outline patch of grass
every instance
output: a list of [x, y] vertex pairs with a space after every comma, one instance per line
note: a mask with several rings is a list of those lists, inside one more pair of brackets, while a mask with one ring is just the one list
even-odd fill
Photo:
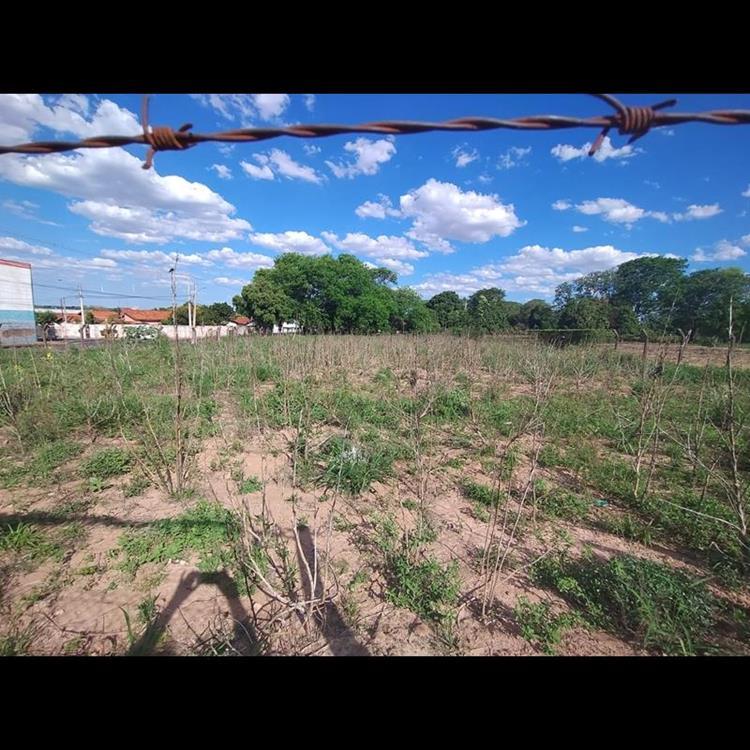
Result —
[[394, 520], [390, 517], [384, 517], [378, 525], [376, 543], [384, 556], [388, 600], [396, 606], [408, 609], [435, 627], [438, 635], [446, 641], [450, 641], [455, 617], [455, 609], [460, 591], [460, 580], [458, 574], [458, 563], [454, 561], [447, 565], [443, 565], [431, 555], [424, 553], [423, 546], [437, 538], [434, 530], [423, 522], [414, 531], [400, 536]]
[[62, 554], [62, 549], [59, 545], [52, 542], [40, 531], [33, 525], [20, 521], [12, 525], [7, 525], [4, 529], [0, 529], [0, 551], [9, 551], [28, 558], [37, 561], [53, 556], [58, 557]]
[[581, 617], [573, 612], [564, 612], [556, 615], [552, 615], [551, 606], [548, 602], [531, 603], [525, 596], [520, 596], [514, 609], [514, 613], [524, 639], [541, 649], [545, 654], [554, 655], [564, 633], [572, 627], [581, 624]]
[[259, 492], [263, 489], [263, 484], [256, 476], [245, 477], [243, 473], [240, 471], [233, 474], [233, 478], [237, 485], [239, 493], [244, 495]]
[[177, 518], [158, 521], [146, 528], [127, 531], [119, 539], [117, 552], [122, 558], [118, 568], [133, 577], [140, 567], [148, 563], [162, 563], [172, 559], [177, 559], [191, 552], [199, 556], [198, 568], [203, 571], [216, 571], [231, 564], [229, 547], [238, 530], [238, 523], [235, 517], [221, 505], [201, 500], [193, 508]]
[[35, 630], [32, 624], [25, 626], [21, 626], [14, 622], [5, 634], [0, 635], [0, 657], [20, 656], [27, 655], [34, 640]]
[[381, 480], [391, 473], [393, 457], [387, 446], [379, 445], [364, 447], [342, 437], [335, 437], [325, 443], [321, 451], [321, 457], [324, 463], [321, 480], [327, 487], [339, 488], [352, 495], [359, 495], [368, 488], [373, 481]]
[[476, 503], [487, 508], [495, 507], [499, 503], [500, 495], [497, 487], [492, 487], [469, 480], [464, 480], [461, 485], [461, 489], [464, 495]]
[[123, 488], [123, 495], [126, 497], [134, 497], [139, 496], [150, 486], [150, 482], [144, 475], [139, 474], [131, 478], [131, 479]]
[[653, 520], [647, 524], [630, 514], [602, 520], [597, 525], [605, 531], [637, 542], [646, 546], [652, 546], [654, 535], [660, 530], [653, 527]]
[[532, 567], [532, 576], [536, 582], [555, 589], [568, 601], [582, 610], [585, 618], [593, 625], [634, 640], [647, 649], [670, 655], [693, 655], [705, 652], [709, 635], [716, 616], [716, 602], [702, 581], [665, 565], [625, 555], [614, 557], [606, 561], [589, 556], [573, 562], [564, 553], [542, 559]]
[[126, 451], [119, 448], [114, 447], [100, 450], [95, 453], [82, 463], [81, 468], [81, 472], [84, 477], [103, 479], [123, 474], [129, 471], [131, 460], [130, 454]]
[[590, 499], [574, 493], [567, 491], [560, 487], [550, 485], [540, 479], [536, 486], [537, 507], [547, 516], [569, 520], [580, 520], [586, 517], [591, 506]]

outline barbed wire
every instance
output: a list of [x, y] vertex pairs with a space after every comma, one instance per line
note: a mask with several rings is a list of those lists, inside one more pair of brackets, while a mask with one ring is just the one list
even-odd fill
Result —
[[186, 150], [204, 142], [230, 143], [257, 142], [285, 136], [300, 138], [320, 138], [346, 134], [404, 135], [438, 131], [451, 132], [476, 132], [503, 129], [526, 130], [555, 130], [575, 128], [602, 128], [587, 154], [592, 157], [601, 146], [605, 137], [611, 129], [616, 127], [621, 135], [630, 135], [629, 144], [642, 137], [654, 128], [697, 122], [718, 125], [737, 125], [750, 124], [750, 110], [716, 110], [697, 113], [662, 112], [661, 110], [676, 105], [677, 99], [671, 99], [652, 105], [637, 107], [627, 107], [613, 96], [605, 94], [592, 94], [614, 108], [615, 113], [587, 118], [552, 115], [539, 115], [504, 119], [485, 117], [467, 117], [437, 122], [391, 120], [353, 125], [315, 124], [280, 127], [253, 127], [210, 133], [192, 133], [192, 123], [184, 124], [176, 131], [169, 126], [149, 127], [149, 95], [143, 97], [141, 117], [143, 133], [131, 136], [96, 136], [77, 141], [41, 141], [9, 146], [0, 146], [0, 154], [48, 154], [80, 149], [122, 147], [133, 145], [149, 145], [143, 168], [150, 169], [156, 152], [170, 150]]

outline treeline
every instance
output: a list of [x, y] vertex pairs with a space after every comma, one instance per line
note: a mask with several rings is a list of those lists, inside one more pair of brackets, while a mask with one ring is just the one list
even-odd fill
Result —
[[[210, 326], [223, 325], [229, 322], [236, 314], [233, 308], [230, 304], [223, 302], [219, 302], [208, 305], [196, 305], [195, 324], [199, 326], [205, 325]], [[174, 314], [169, 316], [163, 323], [168, 324], [189, 325], [189, 314], [187, 302], [177, 307]]]
[[441, 330], [462, 333], [491, 333], [514, 330], [616, 330], [621, 337], [673, 334], [690, 331], [696, 340], [726, 339], [731, 299], [737, 335], [750, 323], [750, 277], [738, 268], [704, 270], [686, 275], [687, 260], [661, 257], [635, 259], [609, 271], [592, 273], [557, 286], [553, 305], [537, 298], [523, 303], [506, 300], [503, 289], [487, 287], [464, 299], [452, 291], [441, 292], [425, 302], [413, 289], [396, 287], [397, 274], [385, 268], [371, 268], [352, 255], [310, 257], [292, 253], [277, 257], [274, 267], [257, 271], [253, 280], [233, 301], [237, 312], [251, 317], [262, 331], [295, 319], [305, 333], [433, 332]]

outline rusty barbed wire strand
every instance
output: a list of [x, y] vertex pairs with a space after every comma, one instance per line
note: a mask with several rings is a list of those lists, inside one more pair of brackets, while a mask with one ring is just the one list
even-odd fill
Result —
[[642, 107], [626, 107], [614, 97], [606, 94], [593, 94], [614, 107], [614, 114], [583, 118], [553, 115], [539, 115], [505, 119], [486, 117], [467, 117], [437, 122], [391, 120], [354, 125], [316, 124], [281, 127], [253, 127], [210, 133], [191, 133], [192, 124], [186, 124], [176, 131], [169, 126], [148, 127], [148, 96], [144, 96], [141, 116], [142, 134], [131, 136], [97, 136], [77, 141], [43, 141], [0, 147], [0, 154], [48, 154], [80, 149], [122, 147], [133, 145], [149, 145], [143, 168], [149, 169], [157, 151], [188, 149], [205, 142], [229, 143], [258, 142], [284, 136], [299, 138], [320, 138], [346, 134], [402, 135], [430, 132], [476, 132], [500, 129], [529, 130], [553, 130], [577, 128], [602, 128], [587, 155], [594, 156], [611, 128], [616, 127], [621, 135], [630, 135], [629, 144], [641, 138], [654, 128], [697, 122], [718, 125], [737, 125], [750, 124], [750, 110], [718, 110], [696, 113], [663, 112], [659, 110], [676, 105], [677, 100], [673, 99]]

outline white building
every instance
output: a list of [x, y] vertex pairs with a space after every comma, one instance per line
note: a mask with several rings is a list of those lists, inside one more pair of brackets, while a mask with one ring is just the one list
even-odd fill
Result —
[[0, 346], [32, 345], [37, 342], [34, 310], [31, 265], [23, 262], [0, 259]]

